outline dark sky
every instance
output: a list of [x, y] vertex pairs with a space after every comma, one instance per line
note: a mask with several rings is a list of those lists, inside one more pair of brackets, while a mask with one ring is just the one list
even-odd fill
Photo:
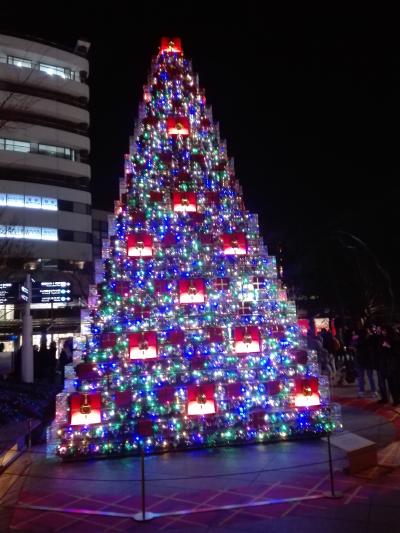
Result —
[[279, 14], [269, 11], [262, 13], [257, 3], [250, 2], [215, 13], [215, 3], [152, 3], [137, 10], [134, 4], [116, 2], [104, 10], [91, 2], [90, 7], [72, 8], [70, 3], [51, 4], [52, 10], [34, 8], [21, 17], [18, 7], [8, 7], [1, 17], [2, 28], [70, 44], [83, 35], [91, 41], [91, 124], [94, 203], [99, 207], [110, 208], [117, 193], [117, 181], [122, 172], [122, 164], [151, 60], [162, 35], [181, 36], [185, 54], [190, 57], [221, 128], [222, 136], [227, 138], [230, 155], [235, 157], [237, 176], [243, 186], [246, 205], [250, 210], [258, 212], [265, 240], [274, 249], [278, 241], [293, 242], [294, 258], [303, 241], [318, 248], [331, 232], [338, 230], [352, 233], [361, 239], [393, 277], [397, 276], [396, 254], [400, 252], [398, 213], [399, 196], [398, 113], [400, 59], [398, 34], [394, 13], [331, 13], [291, 12], [289, 7]]

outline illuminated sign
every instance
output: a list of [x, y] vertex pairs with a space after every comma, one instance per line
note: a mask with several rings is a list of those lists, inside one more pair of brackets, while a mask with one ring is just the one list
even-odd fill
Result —
[[67, 281], [32, 281], [32, 303], [65, 303], [71, 301], [72, 299], [71, 283]]

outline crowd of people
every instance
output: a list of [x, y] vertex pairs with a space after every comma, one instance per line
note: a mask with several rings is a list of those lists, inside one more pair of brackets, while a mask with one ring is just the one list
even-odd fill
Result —
[[[40, 345], [33, 345], [33, 353], [34, 379], [35, 383], [47, 383], [53, 385], [57, 385], [62, 389], [64, 388], [65, 370], [65, 366], [72, 361], [72, 339], [65, 340], [58, 355], [57, 342], [52, 341], [47, 345], [46, 335], [42, 335]], [[15, 352], [14, 361], [14, 377], [17, 382], [21, 382], [21, 368], [22, 346]]]
[[328, 375], [332, 385], [341, 385], [346, 381], [351, 384], [357, 379], [358, 393], [360, 397], [366, 396], [366, 377], [368, 381], [370, 395], [379, 399], [379, 403], [385, 404], [391, 401], [393, 406], [400, 406], [400, 332], [393, 326], [382, 326], [359, 324], [353, 328], [348, 326], [338, 329], [335, 335], [330, 331], [323, 329], [318, 333], [312, 329], [308, 330], [307, 341], [308, 348], [316, 351], [321, 374]]

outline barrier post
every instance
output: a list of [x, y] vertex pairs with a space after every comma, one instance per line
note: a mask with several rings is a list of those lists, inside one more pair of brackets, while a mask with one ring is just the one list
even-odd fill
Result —
[[328, 448], [329, 465], [330, 483], [331, 497], [334, 498], [336, 497], [335, 491], [334, 480], [333, 468], [332, 453], [331, 448], [330, 433], [329, 431], [327, 436]]
[[145, 458], [144, 447], [144, 443], [142, 443], [141, 448], [141, 498], [142, 516], [142, 520], [145, 521], [146, 520], [145, 503]]

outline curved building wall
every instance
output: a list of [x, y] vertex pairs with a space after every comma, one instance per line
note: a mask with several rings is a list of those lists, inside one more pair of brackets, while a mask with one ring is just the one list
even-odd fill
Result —
[[92, 262], [92, 228], [89, 156], [90, 152], [88, 100], [90, 91], [87, 82], [89, 70], [88, 60], [80, 53], [73, 53], [49, 44], [7, 35], [0, 35], [0, 246], [6, 241], [10, 243], [3, 252], [9, 255], [26, 253], [30, 257], [40, 260]]

